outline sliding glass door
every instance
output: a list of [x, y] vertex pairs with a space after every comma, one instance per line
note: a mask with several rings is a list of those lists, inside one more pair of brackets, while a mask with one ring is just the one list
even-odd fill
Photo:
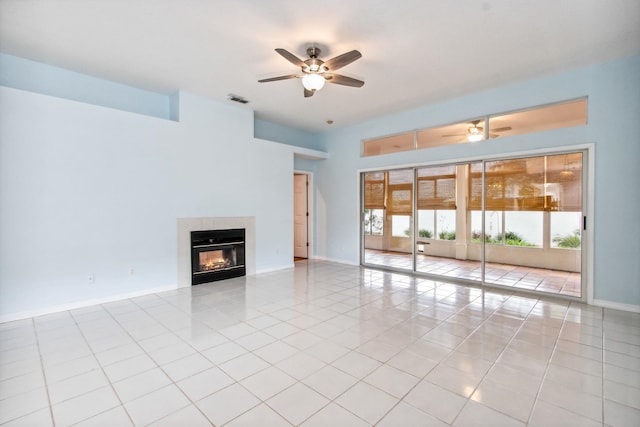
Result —
[[466, 203], [467, 199], [466, 177], [469, 164], [416, 168], [417, 192], [417, 211], [416, 272], [476, 282], [481, 280], [481, 260], [470, 258], [467, 253], [469, 238]]
[[413, 227], [414, 173], [413, 169], [403, 169], [368, 173], [363, 174], [364, 189], [363, 232], [364, 249], [363, 254], [365, 264], [381, 266], [404, 270], [413, 270]]
[[444, 277], [466, 282], [550, 293], [580, 298], [582, 294], [581, 263], [584, 156], [582, 151], [522, 158], [490, 160], [470, 163], [362, 173], [363, 197], [362, 248], [362, 264], [397, 270], [408, 270], [434, 277]]
[[[582, 191], [583, 152], [492, 161], [484, 162], [484, 218], [485, 272], [484, 281], [489, 284], [500, 285], [577, 297], [581, 296], [581, 273]], [[480, 221], [482, 193], [477, 192], [471, 196], [472, 224]], [[471, 180], [482, 180], [482, 174], [477, 170], [472, 173]]]

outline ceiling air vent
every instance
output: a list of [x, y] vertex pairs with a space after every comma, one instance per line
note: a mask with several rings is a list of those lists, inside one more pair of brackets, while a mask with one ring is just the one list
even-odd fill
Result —
[[236, 102], [243, 104], [247, 104], [249, 101], [242, 97], [237, 95], [231, 94], [230, 93], [227, 97], [228, 100]]

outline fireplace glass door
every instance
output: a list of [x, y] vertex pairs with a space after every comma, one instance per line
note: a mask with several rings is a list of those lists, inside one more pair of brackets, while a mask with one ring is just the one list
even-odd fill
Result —
[[211, 250], [204, 250], [198, 253], [198, 270], [194, 272], [196, 274], [205, 272], [222, 270], [237, 267], [238, 265], [238, 252], [242, 252], [239, 248], [232, 246], [223, 249]]
[[192, 244], [192, 284], [200, 284], [245, 275], [245, 237], [244, 229], [232, 230], [193, 231], [191, 236]]

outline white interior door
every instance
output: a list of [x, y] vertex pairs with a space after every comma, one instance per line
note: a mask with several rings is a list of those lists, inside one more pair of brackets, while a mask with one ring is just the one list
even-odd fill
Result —
[[294, 177], [294, 257], [308, 258], [308, 183], [308, 178], [306, 174], [295, 174]]

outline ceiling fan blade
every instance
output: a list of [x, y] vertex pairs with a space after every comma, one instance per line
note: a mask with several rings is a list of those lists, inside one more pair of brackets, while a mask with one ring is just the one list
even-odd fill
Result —
[[304, 97], [306, 98], [310, 97], [314, 95], [316, 91], [314, 90], [309, 90], [305, 88], [304, 89]]
[[342, 75], [330, 73], [324, 73], [323, 75], [327, 82], [337, 84], [354, 87], [361, 87], [365, 84], [363, 81]]
[[289, 79], [298, 77], [298, 75], [292, 74], [294, 75], [279, 76], [277, 77], [269, 78], [258, 80], [260, 83], [276, 81]]
[[495, 132], [502, 132], [512, 130], [512, 127], [508, 126], [499, 128], [491, 129], [490, 127], [490, 131]]
[[274, 50], [294, 65], [301, 67], [305, 66], [305, 64], [303, 61], [293, 54], [284, 49], [280, 48], [277, 48]]
[[325, 61], [323, 65], [326, 69], [330, 71], [334, 71], [339, 69], [349, 64], [362, 57], [362, 55], [358, 50], [354, 50]]

